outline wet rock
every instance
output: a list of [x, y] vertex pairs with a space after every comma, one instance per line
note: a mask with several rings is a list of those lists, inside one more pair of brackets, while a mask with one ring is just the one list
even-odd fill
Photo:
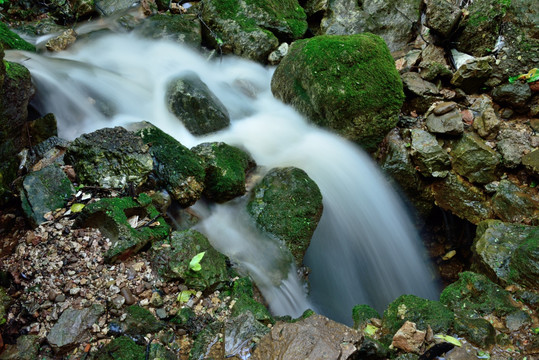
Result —
[[89, 329], [106, 310], [99, 304], [95, 304], [90, 307], [79, 310], [70, 308], [65, 310], [50, 331], [47, 337], [48, 342], [57, 353], [63, 353], [85, 341], [89, 340], [90, 336]]
[[497, 148], [502, 156], [504, 166], [512, 169], [521, 164], [522, 156], [532, 150], [530, 143], [530, 135], [522, 131], [510, 129], [504, 129], [499, 132], [497, 139]]
[[189, 355], [189, 359], [224, 359], [224, 350], [223, 343], [218, 340], [222, 339], [223, 325], [221, 322], [213, 322], [207, 326], [197, 335], [193, 344]]
[[464, 90], [466, 93], [471, 94], [477, 92], [489, 77], [492, 71], [491, 63], [492, 59], [491, 57], [483, 57], [471, 60], [459, 67], [451, 79], [451, 84]]
[[511, 182], [507, 180], [501, 180], [496, 190], [496, 194], [492, 198], [492, 204], [495, 214], [504, 221], [511, 222], [523, 222], [523, 223], [539, 225], [539, 198], [528, 193]]
[[355, 305], [352, 310], [352, 318], [354, 323], [353, 328], [356, 329], [360, 329], [362, 325], [372, 318], [381, 318], [378, 312], [373, 308], [368, 305]]
[[253, 356], [253, 360], [273, 358], [271, 359], [318, 359], [322, 358], [329, 359], [346, 359], [358, 350], [362, 342], [362, 335], [357, 331], [335, 322], [317, 314], [316, 314], [295, 323], [285, 323], [279, 322], [271, 328], [271, 332], [262, 338], [254, 352]]
[[65, 50], [69, 47], [74, 44], [77, 38], [77, 33], [72, 29], [68, 29], [58, 36], [51, 39], [47, 41], [46, 46], [47, 50], [54, 52], [59, 52]]
[[139, 128], [137, 132], [146, 144], [151, 144], [150, 152], [154, 159], [154, 172], [160, 184], [167, 189], [173, 198], [179, 202], [181, 206], [187, 207], [193, 204], [201, 197], [204, 186], [205, 171], [200, 158], [169, 135], [149, 123], [144, 122], [137, 125]]
[[462, 317], [456, 317], [453, 328], [457, 334], [464, 337], [469, 341], [482, 348], [487, 348], [495, 344], [495, 338], [496, 332], [493, 326], [487, 320], [479, 318], [473, 319]]
[[532, 289], [537, 289], [539, 285], [539, 227], [535, 227], [534, 231], [529, 234], [525, 241], [518, 246], [511, 257], [511, 262], [510, 267], [512, 271], [511, 275], [511, 279], [516, 282]]
[[122, 336], [114, 339], [109, 343], [98, 351], [95, 356], [96, 359], [105, 360], [123, 359], [128, 360], [142, 360], [146, 358], [146, 350], [144, 346], [137, 345], [132, 339], [126, 336]]
[[166, 95], [169, 110], [179, 119], [192, 134], [197, 135], [203, 135], [215, 132], [229, 126], [230, 120], [228, 111], [224, 105], [213, 93], [203, 81], [193, 72], [185, 72], [169, 82]]
[[412, 129], [411, 131], [412, 145], [412, 158], [418, 169], [424, 176], [441, 177], [446, 177], [451, 167], [451, 162], [448, 153], [439, 145], [435, 136], [426, 131], [419, 129]]
[[450, 154], [453, 168], [458, 174], [465, 177], [470, 181], [474, 183], [485, 184], [497, 180], [497, 170], [500, 160], [498, 154], [484, 142], [481, 138], [474, 133], [466, 133], [455, 145]]
[[136, 301], [136, 299], [129, 288], [125, 287], [124, 286], [121, 290], [121, 295], [124, 297], [126, 306], [127, 305], [133, 305]]
[[[168, 236], [170, 228], [158, 211], [151, 204], [151, 199], [145, 194], [141, 194], [137, 199], [131, 198], [111, 198], [103, 199], [85, 206], [73, 225], [74, 228], [82, 228], [89, 227], [98, 228], [104, 236], [110, 239], [111, 245], [104, 255], [106, 261], [113, 262], [127, 258], [138, 251], [150, 242], [160, 240]], [[132, 219], [131, 224], [128, 219]]]
[[108, 16], [116, 13], [120, 13], [129, 9], [137, 5], [139, 1], [133, 0], [95, 0], [95, 6], [99, 13], [104, 16]]
[[[204, 290], [217, 284], [228, 280], [228, 277], [225, 256], [216, 251], [210, 244], [206, 237], [200, 233], [194, 230], [187, 230], [171, 233], [170, 241], [160, 242], [155, 242], [153, 246], [152, 266], [161, 276], [171, 279], [183, 279], [186, 285], [197, 290]], [[191, 269], [190, 264], [191, 260], [198, 254], [204, 252], [204, 256], [200, 262], [201, 269], [197, 271]]]
[[484, 94], [476, 99], [470, 109], [474, 112], [475, 116], [473, 124], [474, 130], [482, 137], [486, 139], [492, 139], [496, 138], [501, 122], [495, 110], [494, 110], [491, 98]]
[[419, 353], [423, 344], [425, 340], [426, 331], [417, 330], [416, 325], [412, 322], [406, 321], [393, 337], [392, 343], [391, 345], [396, 348], [403, 350], [406, 352]]
[[0, 354], [0, 360], [33, 360], [38, 358], [38, 354], [40, 345], [40, 338], [36, 335], [23, 335], [17, 338], [16, 345], [7, 345], [5, 350]]
[[254, 162], [248, 153], [240, 149], [221, 142], [216, 142], [212, 143], [204, 143], [190, 149], [203, 160], [206, 174], [205, 182], [204, 195], [210, 199], [219, 202], [225, 202], [239, 196], [245, 194], [245, 181], [247, 171], [254, 167]]
[[437, 134], [458, 135], [463, 133], [464, 127], [461, 114], [457, 108], [442, 115], [438, 116], [433, 113], [427, 116], [426, 123], [427, 128], [429, 132]]
[[252, 191], [247, 207], [248, 213], [256, 223], [257, 227], [263, 231], [285, 242], [296, 261], [298, 265], [302, 263], [304, 255], [309, 245], [312, 236], [318, 224], [323, 209], [321, 192], [316, 184], [303, 170], [292, 167], [278, 168], [270, 170]]
[[522, 157], [522, 163], [526, 168], [529, 171], [536, 177], [539, 177], [539, 149], [537, 149], [527, 154]]
[[43, 216], [49, 212], [65, 206], [68, 199], [76, 192], [66, 174], [56, 165], [50, 165], [38, 171], [29, 174], [25, 176], [20, 194], [21, 197], [22, 207], [31, 223], [36, 226], [47, 220]]
[[203, 34], [205, 40], [214, 46], [239, 56], [264, 63], [267, 59], [269, 54], [278, 47], [279, 43], [283, 41], [291, 41], [300, 38], [307, 30], [306, 14], [296, 0], [274, 1], [237, 1], [233, 5], [215, 0], [206, 0], [204, 4], [202, 15], [204, 22], [212, 29], [213, 33], [209, 32]]
[[32, 144], [35, 145], [40, 143], [46, 140], [51, 137], [58, 135], [57, 130], [57, 124], [55, 116], [51, 113], [46, 115], [28, 123], [28, 129], [30, 133]]
[[127, 316], [121, 324], [122, 332], [133, 337], [145, 336], [147, 334], [153, 334], [158, 332], [164, 328], [165, 324], [157, 319], [155, 317], [150, 311], [137, 305], [131, 305], [125, 309]]
[[22, 39], [19, 35], [9, 29], [9, 28], [4, 22], [0, 22], [0, 45], [6, 50], [10, 49], [14, 49], [30, 51], [36, 51], [35, 46]]
[[433, 110], [434, 115], [439, 116], [443, 115], [457, 108], [457, 103], [453, 102], [443, 102], [436, 105]]
[[390, 351], [388, 347], [374, 339], [370, 338], [366, 336], [363, 341], [360, 348], [352, 354], [359, 359], [380, 360], [389, 358]]
[[246, 277], [235, 280], [233, 286], [232, 297], [237, 300], [232, 308], [232, 316], [236, 317], [245, 312], [251, 312], [257, 320], [265, 322], [274, 322], [273, 318], [266, 307], [262, 304], [254, 299], [253, 285], [250, 279]]
[[[393, 60], [384, 42], [380, 37], [370, 34], [360, 34], [345, 36], [321, 36], [297, 41], [290, 47], [289, 54], [283, 59], [272, 77], [271, 86], [274, 96], [286, 103], [290, 104], [316, 124], [330, 129], [370, 150], [374, 150], [389, 130], [393, 128], [398, 121], [398, 115], [404, 99], [401, 82]], [[383, 74], [383, 76], [373, 78], [373, 74]]]
[[498, 220], [487, 220], [478, 224], [476, 235], [474, 242], [473, 249], [475, 257], [476, 267], [492, 279], [504, 285], [511, 283], [511, 257], [515, 251], [537, 228], [518, 224], [505, 223]]
[[149, 147], [145, 145], [140, 137], [120, 127], [102, 129], [88, 134], [83, 134], [72, 142], [66, 151], [65, 162], [73, 166], [81, 183], [87, 185], [96, 185], [107, 188], [123, 188], [130, 184], [138, 186], [145, 182], [153, 167], [153, 161], [149, 151]]
[[450, 351], [446, 353], [445, 358], [447, 360], [475, 360], [479, 358], [479, 354], [478, 349], [470, 344], [466, 343], [459, 347], [455, 347]]
[[454, 4], [443, 0], [434, 0], [428, 2], [426, 8], [426, 26], [435, 33], [434, 34], [438, 35], [443, 39], [448, 39], [453, 30], [459, 21], [462, 13], [460, 8]]
[[445, 210], [449, 211], [461, 218], [469, 221], [474, 224], [476, 224], [483, 220], [491, 218], [493, 214], [485, 194], [481, 190], [454, 173], [450, 172], [446, 178], [442, 181], [437, 182], [432, 185], [435, 200], [438, 206]]
[[498, 103], [504, 105], [510, 106], [516, 111], [521, 113], [523, 112], [527, 112], [528, 109], [527, 105], [527, 101], [531, 98], [531, 91], [529, 85], [526, 83], [517, 82], [504, 84], [497, 87], [493, 89], [492, 94], [493, 99]]
[[288, 43], [284, 42], [277, 48], [277, 49], [269, 54], [268, 59], [268, 63], [271, 65], [278, 65], [283, 58], [288, 54], [289, 47]]
[[224, 336], [225, 358], [236, 356], [240, 356], [245, 357], [264, 335], [268, 333], [270, 329], [256, 320], [251, 312], [247, 311], [234, 318], [229, 319], [225, 324], [224, 329]]
[[407, 97], [410, 99], [410, 108], [421, 113], [425, 113], [433, 103], [441, 99], [438, 89], [435, 84], [425, 80], [417, 72], [405, 72], [401, 77]]
[[133, 32], [149, 39], [160, 39], [167, 40], [189, 45], [196, 47], [200, 46], [202, 40], [201, 29], [201, 24], [198, 18], [194, 16], [190, 16], [185, 14], [181, 15], [165, 14], [156, 14], [144, 20], [142, 24], [134, 29]]
[[320, 26], [322, 34], [333, 35], [348, 35], [369, 32], [382, 37], [392, 52], [403, 48], [418, 35], [414, 27], [414, 23], [419, 21], [421, 2], [416, 0], [408, 0], [399, 2], [391, 1], [380, 2], [378, 1], [365, 1], [359, 3], [355, 1], [345, 0], [340, 0], [336, 1], [328, 1]]

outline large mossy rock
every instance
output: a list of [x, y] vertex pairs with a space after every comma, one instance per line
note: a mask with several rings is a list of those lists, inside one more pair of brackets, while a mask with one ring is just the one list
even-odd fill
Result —
[[224, 105], [213, 93], [195, 72], [187, 72], [180, 75], [168, 83], [166, 97], [169, 110], [184, 124], [188, 131], [195, 135], [203, 135], [215, 132], [227, 127], [230, 123], [229, 113]]
[[[152, 266], [156, 272], [165, 278], [170, 279], [183, 279], [186, 285], [197, 290], [204, 290], [211, 287], [215, 288], [219, 284], [228, 280], [228, 274], [225, 256], [220, 253], [212, 247], [207, 238], [202, 234], [194, 230], [187, 230], [179, 232], [173, 232], [169, 240], [161, 242], [156, 242], [153, 246]], [[201, 269], [197, 271], [191, 268], [190, 263], [194, 257], [204, 251], [204, 255], [200, 263]]]
[[190, 150], [195, 153], [203, 160], [206, 173], [204, 195], [208, 198], [217, 202], [225, 202], [239, 196], [245, 194], [246, 172], [254, 166], [254, 162], [248, 153], [240, 149], [221, 142], [199, 144]]
[[255, 300], [252, 281], [247, 276], [236, 280], [233, 285], [231, 296], [236, 300], [231, 310], [232, 316], [238, 316], [243, 313], [248, 312], [252, 313], [256, 319], [260, 321], [273, 323], [274, 320], [269, 311], [263, 304]]
[[0, 46], [7, 50], [8, 49], [13, 49], [31, 51], [36, 51], [35, 46], [22, 39], [21, 37], [9, 29], [9, 27], [4, 23], [0, 21]]
[[269, 54], [276, 49], [281, 41], [292, 41], [300, 38], [307, 31], [307, 24], [305, 12], [296, 0], [229, 0], [225, 1], [219, 0], [204, 0], [202, 16], [204, 21], [213, 31], [205, 33], [205, 37], [207, 42], [228, 52], [253, 60], [265, 63]]
[[201, 197], [204, 188], [205, 170], [201, 159], [195, 154], [172, 137], [150, 123], [144, 122], [138, 125], [139, 129], [137, 132], [146, 144], [151, 144], [150, 153], [154, 160], [154, 173], [160, 185], [168, 191], [174, 199], [178, 201], [181, 206], [187, 207], [193, 204]]
[[81, 184], [88, 185], [96, 185], [107, 188], [124, 188], [132, 183], [135, 187], [143, 184], [153, 169], [153, 161], [148, 147], [139, 136], [121, 127], [101, 129], [81, 136], [74, 140], [66, 150], [65, 162], [72, 165]]
[[[151, 198], [143, 193], [136, 199], [128, 197], [124, 198], [106, 198], [90, 204], [85, 207], [75, 221], [74, 228], [90, 227], [99, 229], [104, 236], [110, 239], [111, 245], [104, 255], [106, 261], [111, 262], [125, 259], [137, 252], [152, 241], [158, 241], [167, 237], [170, 231], [170, 227], [151, 203]], [[132, 221], [133, 217], [138, 217], [138, 221]]]
[[202, 41], [201, 32], [201, 24], [197, 17], [184, 15], [161, 14], [157, 14], [148, 18], [139, 26], [135, 28], [133, 32], [149, 39], [160, 39], [173, 41], [184, 44], [191, 45], [195, 47], [199, 47]]
[[511, 257], [511, 261], [510, 265], [511, 271], [510, 276], [512, 280], [520, 284], [535, 290], [539, 289], [539, 228], [534, 226], [534, 230], [529, 234], [525, 241], [520, 244]]
[[368, 150], [373, 150], [384, 137], [398, 122], [398, 115], [404, 100], [402, 83], [386, 44], [381, 37], [371, 34], [361, 34], [345, 36], [320, 36], [295, 42], [274, 73], [271, 83], [272, 92], [279, 99], [293, 106], [316, 124], [331, 129], [348, 139], [358, 143]]
[[270, 170], [253, 190], [247, 206], [247, 210], [259, 229], [285, 242], [295, 259], [297, 264], [301, 264], [311, 238], [317, 226], [323, 210], [322, 197], [320, 190], [316, 184], [303, 170], [293, 167], [277, 168]]

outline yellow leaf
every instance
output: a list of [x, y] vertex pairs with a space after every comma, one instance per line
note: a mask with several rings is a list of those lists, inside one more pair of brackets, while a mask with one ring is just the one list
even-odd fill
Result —
[[76, 203], [72, 205], [70, 209], [72, 213], [76, 213], [81, 212], [85, 205], [80, 203]]

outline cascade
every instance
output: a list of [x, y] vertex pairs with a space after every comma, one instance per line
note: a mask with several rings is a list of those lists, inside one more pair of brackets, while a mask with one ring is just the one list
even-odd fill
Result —
[[[30, 70], [38, 92], [32, 104], [43, 114], [51, 112], [56, 114], [60, 136], [70, 140], [80, 135], [103, 127], [124, 126], [140, 121], [149, 121], [174, 137], [188, 147], [207, 141], [222, 141], [247, 149], [258, 164], [268, 169], [279, 166], [295, 166], [303, 169], [320, 187], [323, 197], [324, 211], [305, 258], [305, 264], [310, 268], [308, 297], [292, 266], [283, 272], [282, 265], [289, 255], [282, 253], [278, 244], [262, 238], [246, 219], [241, 206], [235, 202], [208, 207], [205, 219], [198, 228], [209, 237], [211, 244], [225, 254], [249, 273], [263, 293], [274, 314], [298, 316], [309, 307], [347, 325], [351, 323], [351, 308], [357, 304], [368, 304], [380, 311], [400, 294], [412, 294], [431, 299], [437, 299], [438, 291], [431, 266], [425, 259], [420, 241], [402, 204], [373, 161], [359, 148], [334, 134], [311, 125], [293, 109], [273, 98], [269, 87], [273, 69], [232, 56], [210, 61], [191, 49], [176, 43], [140, 39], [131, 34], [107, 34], [80, 40], [67, 51], [44, 56], [20, 51], [6, 51], [6, 60], [20, 62]], [[165, 99], [166, 84], [170, 79], [187, 70], [196, 72], [227, 108], [231, 116], [231, 124], [228, 128], [205, 137], [195, 137], [167, 110]], [[248, 96], [241, 88], [246, 82], [256, 97]]]

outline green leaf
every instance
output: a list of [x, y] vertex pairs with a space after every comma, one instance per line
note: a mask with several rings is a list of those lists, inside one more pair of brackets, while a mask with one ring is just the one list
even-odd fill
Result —
[[193, 290], [184, 290], [179, 293], [177, 297], [177, 301], [181, 303], [181, 304], [185, 303], [189, 300], [191, 296], [196, 294], [197, 293]]
[[200, 261], [201, 261], [205, 254], [205, 252], [200, 252], [202, 253], [199, 253], [192, 258], [189, 264], [189, 268], [194, 271], [200, 271], [201, 269]]
[[76, 213], [81, 212], [85, 205], [80, 203], [76, 203], [72, 205], [70, 209], [72, 213]]
[[457, 339], [453, 337], [448, 335], [437, 334], [436, 333], [435, 338], [440, 339], [444, 341], [460, 347], [462, 346], [462, 343]]
[[364, 332], [364, 333], [370, 337], [373, 337], [376, 333], [379, 328], [371, 324], [369, 324], [365, 327]]

